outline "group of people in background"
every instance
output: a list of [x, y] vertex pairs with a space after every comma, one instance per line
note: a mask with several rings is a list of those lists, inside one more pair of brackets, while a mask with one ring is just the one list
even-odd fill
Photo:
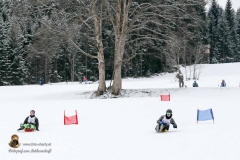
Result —
[[[180, 69], [178, 73], [176, 76], [177, 79], [178, 77], [179, 81], [179, 85], [180, 89], [182, 87], [184, 87], [184, 78], [182, 73]], [[226, 87], [226, 83], [225, 80], [222, 80], [221, 85], [220, 83], [220, 87]], [[195, 87], [199, 87], [198, 83], [197, 83], [195, 79], [194, 82], [192, 86]]]
[[[41, 78], [39, 80], [39, 85], [43, 86], [42, 85], [44, 84], [44, 80], [45, 79]], [[83, 81], [86, 85], [88, 83], [87, 79], [84, 75], [83, 80]]]
[[[180, 69], [178, 73], [176, 76], [177, 79], [178, 77], [179, 81], [179, 86], [180, 88], [184, 87], [184, 77]], [[226, 87], [226, 83], [225, 80], [222, 80], [220, 87]], [[198, 83], [197, 83], [195, 79], [194, 82], [192, 86], [195, 87], [199, 87]], [[45, 84], [44, 83], [44, 82], [43, 78], [40, 78], [39, 83], [41, 85]], [[88, 83], [87, 79], [84, 75], [83, 80], [83, 81], [86, 85]]]

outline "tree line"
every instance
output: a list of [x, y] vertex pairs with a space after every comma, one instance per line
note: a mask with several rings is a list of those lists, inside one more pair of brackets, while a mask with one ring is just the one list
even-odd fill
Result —
[[[239, 50], [238, 46], [240, 29], [236, 29], [240, 25], [239, 12], [234, 13], [230, 1], [225, 10], [221, 9], [217, 3], [213, 1], [208, 12], [204, 9], [206, 4], [204, 0], [113, 0], [40, 0], [42, 1], [30, 0], [19, 1], [13, 0], [0, 0], [0, 85], [13, 85], [36, 84], [42, 76], [46, 83], [51, 82], [82, 81], [83, 76], [86, 76], [89, 80], [98, 81], [99, 85], [96, 94], [98, 95], [103, 94], [106, 90], [106, 80], [114, 80], [109, 88], [113, 94], [120, 94], [122, 87], [122, 77], [137, 77], [150, 76], [156, 73], [167, 72], [172, 72], [179, 64], [188, 65], [199, 63], [218, 63], [224, 60], [231, 61], [239, 61]], [[210, 59], [208, 59], [205, 52], [207, 44], [210, 44]], [[222, 30], [222, 24], [226, 29]]]
[[219, 6], [219, 5], [216, 0], [213, 0], [211, 5], [207, 14], [208, 20], [208, 25], [209, 43], [211, 47], [210, 50], [210, 57], [211, 63], [235, 62], [239, 62], [240, 60], [240, 8], [239, 8], [236, 13], [232, 7], [232, 4], [230, 0], [227, 1], [225, 9]]

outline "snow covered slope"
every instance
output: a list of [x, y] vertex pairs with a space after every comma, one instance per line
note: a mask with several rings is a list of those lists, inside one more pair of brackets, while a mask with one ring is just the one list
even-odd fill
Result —
[[[199, 81], [199, 88], [191, 88], [193, 80], [185, 82], [188, 87], [179, 89], [173, 73], [152, 78], [130, 79], [123, 79], [123, 89], [163, 89], [171, 93], [171, 102], [161, 102], [158, 96], [146, 97], [134, 96], [134, 98], [104, 99], [83, 99], [82, 93], [96, 90], [97, 84], [84, 85], [77, 83], [62, 83], [40, 86], [36, 85], [26, 86], [20, 86], [0, 87], [0, 100], [1, 104], [0, 119], [0, 160], [11, 160], [15, 159], [24, 160], [41, 159], [52, 160], [129, 160], [135, 159], [139, 160], [156, 159], [181, 160], [240, 160], [240, 149], [240, 127], [239, 123], [240, 103], [240, 63], [203, 65], [202, 71]], [[169, 133], [156, 133], [154, 129], [158, 118], [169, 108], [173, 110], [173, 116], [178, 126], [177, 130], [170, 127]], [[35, 110], [40, 123], [40, 131], [31, 133], [18, 132], [19, 125], [29, 114], [31, 109]], [[215, 123], [209, 121], [196, 123], [197, 107], [201, 110], [212, 108], [215, 119]], [[79, 125], [63, 126], [63, 111], [66, 110], [67, 117], [73, 115], [75, 110], [78, 110]], [[13, 134], [18, 134], [21, 146], [15, 150], [8, 145]], [[24, 146], [25, 143], [51, 143], [51, 146]], [[225, 79], [229, 87], [223, 88], [217, 87], [222, 79]], [[49, 153], [31, 153], [31, 151], [36, 149], [50, 151]], [[30, 151], [30, 153], [23, 152], [19, 151]]]

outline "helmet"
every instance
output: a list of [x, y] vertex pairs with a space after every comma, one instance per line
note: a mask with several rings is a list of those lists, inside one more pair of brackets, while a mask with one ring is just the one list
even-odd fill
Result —
[[169, 108], [166, 112], [166, 115], [168, 113], [172, 114], [172, 110], [170, 109]]
[[33, 113], [35, 116], [35, 111], [33, 110], [31, 110], [30, 113]]

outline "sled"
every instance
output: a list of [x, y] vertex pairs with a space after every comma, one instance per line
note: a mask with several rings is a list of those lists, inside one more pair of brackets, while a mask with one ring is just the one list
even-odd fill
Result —
[[33, 129], [26, 128], [24, 131], [27, 132], [33, 132], [35, 130]]
[[156, 129], [160, 126], [158, 124], [155, 128], [156, 132], [158, 133], [165, 132], [169, 132], [167, 131], [169, 130], [165, 129], [161, 131], [160, 131]]
[[167, 130], [165, 131], [159, 131], [156, 133], [164, 133], [169, 131]]

